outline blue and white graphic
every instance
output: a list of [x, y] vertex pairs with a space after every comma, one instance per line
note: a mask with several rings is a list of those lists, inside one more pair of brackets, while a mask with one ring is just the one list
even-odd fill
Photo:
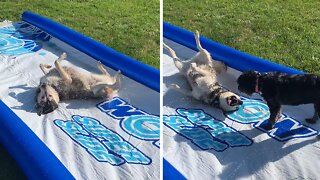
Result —
[[135, 147], [115, 132], [101, 124], [98, 120], [90, 117], [85, 117], [74, 115], [76, 116], [72, 116], [72, 120], [67, 121], [59, 120], [55, 120], [54, 123], [70, 137], [77, 143], [80, 145], [91, 155], [99, 162], [107, 162], [112, 165], [117, 166], [121, 165], [125, 163], [132, 164], [140, 164], [147, 165], [151, 163], [151, 159], [144, 154], [137, 148]]
[[273, 130], [267, 131], [265, 128], [265, 126], [268, 122], [270, 116], [269, 107], [260, 100], [255, 100], [244, 98], [242, 98], [244, 103], [239, 110], [233, 113], [225, 115], [230, 119], [237, 122], [244, 124], [252, 124], [252, 127], [256, 128], [263, 132], [267, 132], [269, 136], [277, 140], [282, 142], [287, 141], [294, 138], [303, 138], [317, 135], [319, 132], [305, 125], [293, 118], [283, 113], [282, 116], [279, 120], [274, 126]]
[[115, 119], [120, 120], [120, 126], [127, 134], [131, 135], [136, 138], [148, 141], [152, 141], [154, 145], [159, 148], [160, 129], [160, 121], [159, 116], [152, 115], [140, 110], [118, 97], [115, 98], [97, 105], [100, 110]]
[[198, 109], [186, 109], [178, 108], [176, 111], [178, 115], [164, 116], [163, 120], [165, 125], [180, 135], [186, 138], [198, 147], [203, 150], [208, 150], [223, 151], [229, 147], [249, 146], [254, 142], [247, 137], [221, 121], [216, 119], [203, 111]]
[[41, 49], [42, 47], [40, 40], [44, 41], [48, 41], [51, 37], [48, 34], [33, 26], [23, 22], [19, 23], [17, 23], [13, 25], [15, 26], [4, 27], [0, 28], [0, 54], [5, 55], [13, 56], [17, 56], [30, 53], [35, 52]]
[[256, 122], [267, 120], [269, 119], [270, 115], [269, 109], [267, 105], [265, 104], [260, 100], [255, 100], [242, 97], [240, 98], [243, 100], [243, 104], [238, 111], [236, 111], [230, 114], [225, 115], [230, 119], [240, 123], [246, 124], [250, 124]]
[[318, 131], [305, 125], [304, 125], [299, 121], [285, 114], [282, 114], [282, 116], [276, 124], [275, 124], [273, 129], [269, 131], [266, 130], [264, 125], [268, 123], [267, 120], [259, 122], [260, 123], [254, 123], [253, 126], [254, 127], [264, 132], [267, 132], [268, 135], [273, 138], [277, 140], [282, 142], [287, 141], [294, 138], [304, 138], [318, 135]]

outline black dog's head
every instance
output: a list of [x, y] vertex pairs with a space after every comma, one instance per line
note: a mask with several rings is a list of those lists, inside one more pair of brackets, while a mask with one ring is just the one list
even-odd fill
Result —
[[255, 91], [257, 80], [260, 75], [260, 73], [256, 71], [247, 71], [242, 74], [241, 74], [237, 80], [238, 86], [238, 90], [241, 92], [248, 94], [248, 95], [252, 95]]

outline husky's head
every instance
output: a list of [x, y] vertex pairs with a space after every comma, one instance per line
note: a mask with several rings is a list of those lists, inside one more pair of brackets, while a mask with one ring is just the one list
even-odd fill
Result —
[[37, 91], [36, 100], [36, 107], [37, 113], [39, 116], [43, 114], [47, 114], [53, 111], [57, 108], [58, 108], [58, 104], [60, 100], [59, 97], [59, 95], [55, 89], [50, 86], [46, 84], [41, 84], [38, 89]]
[[120, 69], [113, 78], [112, 76], [112, 81], [110, 82], [105, 82], [97, 83], [92, 89], [92, 91], [95, 97], [97, 97], [105, 99], [110, 99], [116, 95], [119, 91], [121, 86], [121, 74]]
[[226, 113], [228, 113], [233, 112], [238, 110], [243, 103], [239, 96], [231, 92], [227, 91], [228, 92], [221, 93], [219, 97], [219, 105], [222, 110]]

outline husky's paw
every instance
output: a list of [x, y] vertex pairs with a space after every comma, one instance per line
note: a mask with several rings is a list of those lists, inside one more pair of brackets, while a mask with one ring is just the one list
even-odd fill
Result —
[[200, 35], [199, 31], [197, 29], [195, 32], [195, 36], [199, 37]]
[[53, 67], [52, 66], [48, 64], [40, 64], [40, 66], [39, 64], [40, 68], [45, 68], [49, 69]]
[[97, 61], [97, 65], [99, 68], [99, 66], [103, 67], [103, 63], [102, 65], [101, 61]]

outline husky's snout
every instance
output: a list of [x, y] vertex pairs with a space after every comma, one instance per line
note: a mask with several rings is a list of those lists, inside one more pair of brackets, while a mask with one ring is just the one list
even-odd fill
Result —
[[36, 107], [37, 113], [39, 116], [43, 114], [47, 114], [53, 111], [58, 108], [59, 97], [57, 93], [52, 87], [47, 85], [47, 84], [44, 83], [40, 85], [40, 86], [37, 97], [37, 102]]

